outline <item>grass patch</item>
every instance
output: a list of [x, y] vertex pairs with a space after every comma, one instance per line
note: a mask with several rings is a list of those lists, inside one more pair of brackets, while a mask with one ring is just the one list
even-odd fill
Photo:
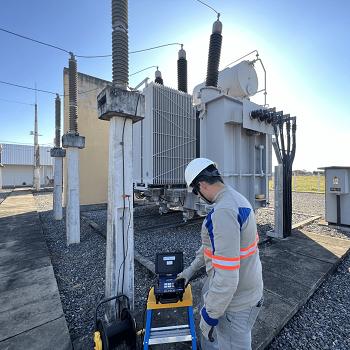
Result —
[[[299, 175], [297, 176], [293, 176], [292, 179], [292, 191], [299, 192], [308, 192], [321, 193], [325, 193], [325, 177], [323, 176], [312, 175], [310, 176], [303, 176]], [[272, 178], [269, 182], [269, 189], [272, 190], [274, 189], [274, 179]]]

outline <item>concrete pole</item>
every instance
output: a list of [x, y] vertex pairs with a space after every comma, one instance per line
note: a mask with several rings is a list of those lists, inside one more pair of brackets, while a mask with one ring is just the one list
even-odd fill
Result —
[[62, 203], [62, 180], [63, 162], [63, 158], [65, 155], [65, 150], [60, 147], [61, 135], [60, 131], [61, 113], [61, 102], [58, 93], [55, 100], [55, 147], [51, 151], [51, 157], [54, 157], [54, 180], [53, 203], [53, 212], [55, 220], [60, 220], [63, 218]]
[[35, 111], [34, 132], [34, 172], [33, 183], [33, 187], [35, 191], [40, 191], [40, 153], [38, 139], [38, 128], [37, 107], [37, 103], [35, 103]]
[[2, 151], [3, 147], [0, 143], [0, 189], [2, 189], [2, 170], [3, 166], [2, 161]]
[[284, 165], [280, 164], [276, 166], [275, 165], [274, 174], [274, 212], [275, 218], [274, 216], [275, 227], [273, 231], [268, 231], [267, 234], [268, 236], [276, 238], [284, 238], [283, 229], [283, 166]]
[[[127, 90], [128, 84], [128, 0], [112, 0], [112, 58], [113, 86], [106, 87], [97, 97], [99, 118], [109, 121], [109, 157], [108, 180], [108, 204], [107, 227], [106, 268], [105, 297], [109, 297], [122, 294], [128, 296], [132, 310], [134, 305], [134, 240], [132, 200], [133, 196], [132, 155], [132, 123], [142, 119], [136, 115], [143, 115], [144, 105], [144, 96]], [[106, 306], [106, 318], [111, 321], [115, 316], [115, 303], [111, 303]]]
[[77, 95], [77, 64], [74, 56], [71, 52], [71, 57], [69, 60], [69, 132], [62, 136], [62, 141], [63, 147], [66, 148], [67, 164], [67, 187], [66, 222], [66, 226], [67, 244], [80, 243], [80, 180], [79, 157], [79, 149], [85, 148], [85, 137], [79, 135], [78, 130], [78, 125], [77, 120], [78, 116]]
[[[123, 118], [114, 117], [110, 119], [109, 140], [109, 161], [108, 184], [108, 201], [107, 234], [106, 269], [106, 274], [105, 293], [106, 297], [121, 294], [126, 294], [129, 298], [131, 305], [134, 303], [134, 238], [132, 201], [133, 191], [132, 166], [132, 120]], [[112, 317], [113, 307], [109, 312], [108, 318]], [[124, 128], [124, 141], [122, 145], [123, 133]]]
[[62, 203], [62, 181], [63, 161], [63, 157], [55, 157], [54, 162], [54, 186], [53, 201], [53, 205], [54, 219], [57, 220], [62, 220], [63, 216]]
[[318, 172], [318, 192], [320, 192], [320, 172]]

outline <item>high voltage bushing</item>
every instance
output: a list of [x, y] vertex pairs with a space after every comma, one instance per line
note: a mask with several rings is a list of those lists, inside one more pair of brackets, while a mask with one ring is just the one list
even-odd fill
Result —
[[77, 124], [78, 113], [77, 108], [78, 110], [77, 101], [77, 63], [73, 53], [71, 53], [71, 57], [69, 60], [69, 132], [72, 133], [78, 134], [78, 122]]
[[119, 24], [123, 25], [127, 30], [128, 26], [128, 1], [126, 0], [112, 0], [112, 25], [113, 27], [119, 25]]
[[221, 50], [222, 40], [222, 34], [221, 36], [222, 28], [222, 23], [218, 20], [214, 22], [211, 36], [210, 37], [210, 41], [208, 59], [206, 86], [210, 86], [217, 87], [218, 77], [218, 71], [219, 67]]
[[179, 50], [178, 57], [177, 65], [178, 81], [178, 91], [182, 91], [187, 93], [187, 68], [186, 51], [184, 50], [182, 45], [181, 44], [181, 49]]
[[128, 0], [112, 0], [112, 30], [113, 28], [112, 37], [112, 70], [113, 84], [125, 88], [128, 86]]
[[55, 101], [55, 147], [60, 148], [61, 130], [60, 131], [61, 112], [61, 103], [59, 95], [57, 93]]
[[158, 69], [158, 66], [157, 69], [155, 73], [155, 82], [161, 85], [163, 85], [163, 81], [161, 73]]

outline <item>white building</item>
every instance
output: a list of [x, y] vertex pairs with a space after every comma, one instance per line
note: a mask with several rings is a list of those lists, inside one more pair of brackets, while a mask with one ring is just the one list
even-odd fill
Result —
[[[2, 188], [25, 186], [33, 186], [34, 158], [34, 146], [13, 144], [2, 144], [1, 164], [3, 164], [2, 171]], [[41, 186], [47, 186], [53, 178], [53, 162], [50, 156], [50, 147], [46, 147], [40, 146], [40, 160]]]

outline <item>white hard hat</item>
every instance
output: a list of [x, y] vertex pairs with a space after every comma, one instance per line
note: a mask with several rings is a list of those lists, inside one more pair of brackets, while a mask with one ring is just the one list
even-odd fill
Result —
[[216, 167], [216, 164], [212, 161], [206, 158], [196, 158], [191, 161], [187, 166], [185, 170], [185, 180], [188, 187], [190, 187], [193, 181], [202, 171], [208, 167], [208, 166], [213, 165]]

